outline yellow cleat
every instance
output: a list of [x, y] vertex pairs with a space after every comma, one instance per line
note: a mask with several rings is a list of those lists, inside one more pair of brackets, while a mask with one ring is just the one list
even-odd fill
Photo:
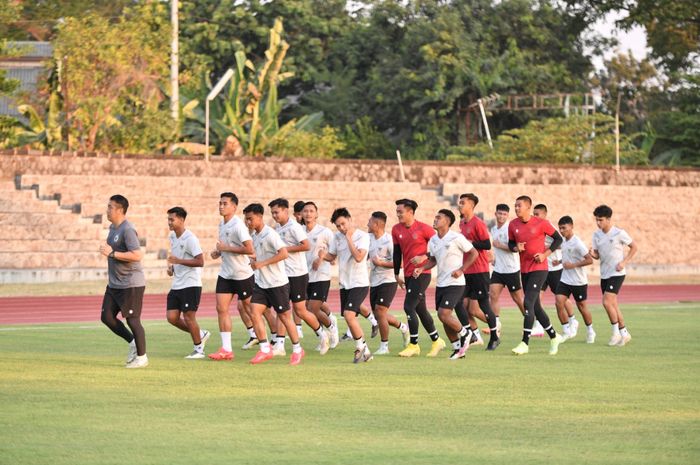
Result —
[[416, 356], [420, 355], [420, 346], [417, 344], [408, 344], [405, 349], [400, 352], [399, 351], [399, 356], [404, 357], [409, 357]]
[[556, 334], [555, 338], [550, 339], [550, 344], [549, 355], [556, 355], [558, 352], [559, 345], [565, 341], [564, 336], [563, 338], [560, 334]]
[[512, 351], [515, 355], [524, 355], [528, 353], [529, 351], [529, 347], [526, 343], [521, 341], [519, 345], [515, 347]]
[[437, 340], [433, 341], [430, 352], [425, 356], [430, 357], [436, 357], [440, 351], [441, 351], [446, 347], [446, 343], [445, 342], [442, 338], [438, 338]]

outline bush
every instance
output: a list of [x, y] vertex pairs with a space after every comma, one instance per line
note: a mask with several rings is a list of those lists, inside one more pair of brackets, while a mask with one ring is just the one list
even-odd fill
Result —
[[292, 132], [284, 137], [276, 138], [270, 147], [272, 155], [287, 157], [295, 157], [318, 158], [327, 159], [336, 158], [339, 151], [345, 150], [345, 145], [338, 137], [336, 129], [326, 126], [321, 129], [320, 133], [310, 132], [298, 130]]

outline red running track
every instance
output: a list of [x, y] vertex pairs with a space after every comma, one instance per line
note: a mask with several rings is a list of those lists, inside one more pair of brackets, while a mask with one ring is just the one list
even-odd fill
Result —
[[[38, 324], [64, 322], [90, 322], [99, 321], [102, 296], [58, 296], [54, 297], [16, 297], [0, 298], [0, 325], [17, 324]], [[700, 285], [630, 285], [623, 286], [619, 299], [622, 304], [661, 303], [700, 301]], [[144, 296], [143, 319], [159, 320], [165, 318], [165, 308], [166, 295], [148, 294]], [[204, 293], [198, 314], [202, 317], [216, 317], [214, 293]], [[589, 302], [593, 304], [601, 304], [601, 296], [598, 286], [591, 285], [589, 289]], [[329, 304], [334, 311], [339, 311], [339, 294], [337, 290], [332, 290], [329, 297]], [[404, 291], [399, 288], [392, 308], [399, 311], [404, 297]], [[427, 294], [429, 308], [434, 308], [435, 288], [429, 288]], [[504, 291], [501, 297], [501, 305], [505, 307], [513, 307], [508, 293]], [[554, 300], [552, 294], [548, 291], [543, 303], [551, 308]], [[232, 313], [235, 314], [235, 305], [232, 305]]]

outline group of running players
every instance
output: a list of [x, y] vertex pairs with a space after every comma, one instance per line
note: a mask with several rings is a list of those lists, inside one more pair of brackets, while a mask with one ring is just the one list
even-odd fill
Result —
[[[459, 233], [451, 228], [458, 219], [450, 209], [436, 211], [432, 227], [415, 219], [418, 204], [410, 199], [395, 200], [398, 223], [387, 233], [387, 213], [372, 212], [365, 231], [358, 228], [346, 207], [334, 210], [331, 217], [336, 233], [318, 223], [319, 211], [314, 201], [297, 202], [291, 212], [288, 200], [279, 197], [268, 204], [275, 228], [265, 225], [263, 204], [251, 203], [243, 209], [244, 219], [237, 217], [238, 197], [227, 191], [219, 199], [219, 239], [210, 257], [222, 261], [216, 285], [216, 307], [222, 347], [206, 356], [205, 345], [212, 334], [200, 328], [195, 315], [201, 298], [204, 255], [197, 237], [185, 226], [187, 212], [181, 206], [167, 210], [170, 246], [167, 273], [174, 278], [167, 299], [167, 321], [191, 336], [194, 346], [187, 359], [233, 360], [231, 336], [232, 325], [229, 308], [236, 295], [239, 314], [249, 336], [242, 349], [259, 348], [249, 363], [258, 364], [286, 354], [285, 341], [291, 339], [290, 365], [298, 365], [304, 358], [302, 322], [309, 326], [319, 340], [316, 348], [322, 356], [346, 339], [355, 341], [354, 363], [367, 362], [375, 355], [389, 354], [389, 334], [391, 326], [401, 332], [404, 346], [399, 357], [420, 356], [419, 331], [421, 324], [432, 341], [427, 357], [435, 357], [446, 347], [426, 303], [426, 292], [436, 267], [435, 310], [452, 347], [451, 360], [463, 359], [470, 346], [485, 344], [489, 352], [499, 348], [501, 331], [499, 298], [505, 286], [524, 317], [522, 341], [511, 351], [517, 355], [528, 354], [530, 337], [547, 334], [550, 339], [549, 355], [556, 355], [561, 343], [577, 335], [578, 323], [569, 297], [573, 298], [587, 328], [586, 342], [594, 344], [596, 335], [587, 305], [587, 274], [584, 268], [599, 259], [604, 306], [613, 329], [609, 346], [623, 346], [631, 340], [616, 298], [625, 277], [625, 266], [638, 250], [628, 233], [612, 225], [612, 210], [604, 204], [593, 210], [597, 225], [590, 250], [575, 233], [572, 217], [560, 217], [557, 230], [546, 218], [548, 209], [542, 204], [533, 206], [530, 196], [517, 197], [514, 207], [516, 217], [509, 221], [510, 207], [499, 203], [491, 232], [474, 211], [480, 199], [470, 192], [459, 197]], [[127, 219], [128, 199], [114, 194], [107, 205], [107, 217], [111, 224], [108, 237], [99, 250], [108, 259], [109, 280], [102, 306], [102, 322], [129, 344], [126, 368], [147, 367], [145, 332], [140, 320], [145, 281], [140, 262], [143, 256], [135, 229]], [[337, 319], [328, 306], [332, 263], [337, 263], [341, 315], [345, 320], [348, 332], [340, 338]], [[562, 334], [556, 332], [542, 306], [541, 295], [548, 287], [555, 295]], [[398, 287], [405, 289], [404, 309], [408, 323], [403, 323], [389, 313]], [[358, 316], [369, 319], [373, 337], [380, 334], [381, 344], [373, 353], [369, 348]], [[488, 343], [483, 340], [477, 321], [487, 323]], [[121, 312], [129, 328], [116, 316]], [[369, 308], [363, 304], [369, 294]]]

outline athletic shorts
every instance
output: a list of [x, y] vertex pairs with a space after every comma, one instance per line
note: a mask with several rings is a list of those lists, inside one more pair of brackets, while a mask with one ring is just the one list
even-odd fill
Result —
[[140, 317], [142, 309], [144, 290], [145, 292], [145, 286], [122, 289], [111, 288], [107, 286], [103, 300], [102, 307], [102, 312], [109, 312], [114, 315], [121, 312], [124, 318]]
[[526, 294], [533, 292], [539, 293], [542, 289], [547, 278], [548, 272], [544, 270], [539, 270], [526, 273], [521, 274], [522, 279], [523, 289]]
[[567, 297], [573, 295], [575, 302], [582, 302], [587, 300], [587, 291], [588, 285], [571, 285], [564, 283], [560, 281], [556, 289], [555, 295], [563, 295]]
[[603, 293], [609, 292], [610, 293], [618, 294], [621, 288], [625, 278], [625, 274], [620, 276], [615, 276], [605, 279], [601, 279], [601, 289]]
[[323, 302], [326, 302], [328, 297], [330, 286], [330, 281], [319, 281], [317, 282], [308, 283], [307, 288], [307, 296], [308, 300], [315, 300]]
[[390, 282], [388, 283], [384, 283], [374, 287], [371, 287], [369, 292], [370, 298], [370, 305], [373, 311], [375, 307], [377, 305], [389, 308], [392, 303], [398, 287], [398, 282]]
[[166, 310], [179, 310], [180, 312], [197, 311], [200, 302], [202, 289], [201, 285], [196, 287], [189, 287], [175, 290], [175, 289], [170, 290], [167, 296], [167, 303]]
[[301, 275], [303, 276], [289, 277], [290, 292], [289, 290], [290, 300], [294, 303], [305, 301], [307, 300], [308, 274]]
[[273, 309], [276, 313], [283, 313], [290, 310], [289, 288], [289, 284], [272, 288], [262, 288], [255, 284], [252, 295], [251, 304], [260, 304]]
[[512, 273], [502, 274], [494, 271], [491, 276], [490, 284], [500, 284], [507, 288], [511, 292], [519, 290], [522, 288], [520, 271]]
[[542, 288], [542, 291], [546, 291], [549, 287], [552, 293], [557, 293], [555, 292], [560, 281], [563, 269], [552, 271], [548, 272], [546, 280]]
[[228, 279], [218, 276], [216, 287], [216, 294], [233, 294], [238, 295], [239, 300], [245, 300], [251, 297], [253, 293], [254, 283], [254, 274], [248, 278], [243, 280], [236, 280]]
[[464, 290], [464, 298], [468, 298], [474, 300], [479, 300], [489, 296], [490, 277], [488, 272], [467, 274], [464, 275], [466, 283]]
[[345, 289], [340, 289], [340, 296], [341, 312], [345, 310], [355, 312], [356, 314], [360, 314], [360, 307], [369, 292], [369, 287], [355, 287], [357, 288]]
[[445, 308], [446, 309], [454, 309], [460, 302], [465, 292], [465, 286], [448, 286], [446, 287], [437, 287], [436, 290], [435, 305], [437, 309]]

